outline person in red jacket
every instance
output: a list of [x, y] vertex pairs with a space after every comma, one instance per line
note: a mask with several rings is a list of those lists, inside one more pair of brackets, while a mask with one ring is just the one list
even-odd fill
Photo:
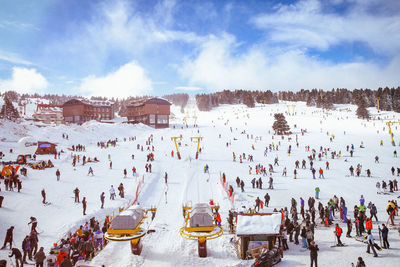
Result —
[[336, 224], [334, 233], [335, 233], [336, 236], [338, 241], [337, 246], [343, 246], [343, 244], [340, 239], [342, 233], [342, 229], [340, 228], [338, 224]]
[[323, 171], [323, 170], [321, 167], [319, 170], [319, 178], [322, 178], [320, 177], [324, 178]]
[[367, 216], [366, 223], [366, 227], [365, 228], [368, 232], [368, 230], [372, 230], [373, 229], [372, 225], [372, 221], [370, 217], [369, 219]]

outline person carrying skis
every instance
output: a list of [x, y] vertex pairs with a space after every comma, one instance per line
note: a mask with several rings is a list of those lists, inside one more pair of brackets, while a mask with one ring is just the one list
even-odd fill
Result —
[[37, 223], [37, 219], [35, 217], [31, 216], [30, 219], [30, 223], [29, 221], [28, 225], [31, 224], [32, 224], [31, 228], [31, 232], [36, 231]]
[[104, 208], [105, 194], [103, 191], [100, 196], [101, 204], [101, 209], [103, 209]]
[[340, 225], [336, 224], [334, 233], [335, 233], [338, 243], [337, 241], [337, 246], [343, 246], [343, 244], [340, 239], [340, 238], [342, 234], [342, 229], [338, 226]]

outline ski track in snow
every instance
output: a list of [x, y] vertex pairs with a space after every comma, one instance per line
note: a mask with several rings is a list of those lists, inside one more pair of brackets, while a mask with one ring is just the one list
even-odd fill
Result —
[[[4, 240], [6, 229], [14, 224], [14, 242], [19, 248], [24, 237], [29, 231], [29, 217], [34, 216], [39, 220], [38, 228], [45, 231], [39, 235], [39, 245], [44, 246], [47, 254], [52, 244], [68, 232], [74, 230], [94, 216], [100, 220], [134, 197], [138, 181], [144, 175], [145, 183], [140, 192], [139, 203], [145, 208], [157, 206], [157, 213], [149, 228], [156, 231], [142, 238], [143, 249], [140, 256], [132, 255], [129, 242], [111, 242], [89, 264], [93, 266], [181, 266], [250, 266], [253, 261], [244, 261], [237, 258], [234, 247], [230, 242], [231, 236], [226, 231], [222, 237], [207, 241], [208, 258], [198, 258], [197, 242], [184, 239], [179, 235], [179, 230], [183, 225], [182, 206], [189, 201], [193, 203], [213, 201], [221, 206], [220, 212], [223, 226], [227, 226], [226, 220], [230, 203], [220, 183], [220, 173], [225, 172], [228, 183], [235, 189], [235, 207], [239, 209], [243, 206], [252, 207], [257, 196], [262, 199], [267, 191], [271, 196], [270, 206], [266, 211], [291, 205], [289, 199], [303, 197], [306, 202], [309, 196], [314, 196], [314, 188], [319, 185], [321, 202], [325, 204], [334, 194], [346, 200], [349, 218], [353, 216], [353, 208], [363, 193], [367, 205], [370, 200], [377, 205], [379, 222], [386, 223], [387, 216], [385, 211], [387, 200], [397, 198], [398, 193], [390, 195], [376, 195], [375, 182], [393, 178], [390, 172], [391, 166], [399, 167], [399, 159], [393, 157], [393, 150], [398, 148], [391, 146], [387, 127], [384, 123], [387, 115], [391, 120], [399, 121], [400, 115], [392, 112], [380, 112], [381, 120], [361, 121], [355, 117], [355, 107], [348, 105], [336, 105], [338, 110], [329, 112], [330, 116], [324, 115], [321, 109], [306, 107], [304, 103], [296, 103], [297, 116], [285, 116], [294, 134], [298, 134], [300, 147], [296, 147], [295, 136], [289, 141], [268, 133], [273, 122], [273, 113], [287, 111], [286, 104], [262, 105], [249, 109], [242, 105], [222, 106], [209, 112], [199, 112], [195, 106], [191, 99], [183, 115], [178, 107], [172, 106], [172, 110], [178, 117], [170, 122], [177, 128], [155, 130], [143, 125], [107, 124], [88, 122], [82, 126], [72, 125], [37, 127], [26, 121], [21, 125], [0, 120], [0, 150], [6, 154], [5, 161], [14, 160], [18, 154], [16, 141], [27, 135], [57, 143], [66, 152], [57, 160], [44, 155], [37, 158], [54, 161], [55, 168], [40, 170], [28, 169], [28, 177], [22, 177], [22, 192], [4, 192], [3, 184], [1, 193], [5, 198], [0, 213], [0, 243]], [[351, 238], [341, 238], [349, 246], [330, 248], [334, 243], [333, 227], [327, 228], [317, 225], [315, 237], [319, 248], [319, 266], [349, 266], [361, 255], [368, 266], [398, 266], [400, 241], [397, 231], [390, 229], [389, 238], [392, 249], [378, 252], [379, 257], [375, 258], [365, 253], [366, 245]], [[293, 179], [294, 161], [305, 159], [311, 153], [305, 150], [306, 144], [318, 151], [320, 146], [342, 152], [342, 158], [315, 160], [314, 165], [316, 169], [323, 167], [325, 178], [313, 180], [309, 169], [298, 169], [298, 179]], [[267, 167], [277, 155], [279, 159], [279, 166], [274, 166], [274, 190], [267, 190], [269, 176], [263, 177], [263, 189], [252, 189], [250, 180], [256, 175], [248, 175], [248, 168], [260, 163]], [[277, 266], [309, 266], [309, 253], [289, 242], [290, 250], [285, 251], [283, 261]], [[78, 144], [86, 145], [86, 152], [73, 152], [82, 156], [98, 157], [100, 163], [77, 164], [74, 171], [70, 152], [66, 148]], [[145, 173], [147, 149], [145, 142], [152, 133], [154, 137], [155, 160], [152, 164], [152, 173]], [[109, 200], [109, 188], [112, 183], [116, 189], [121, 181], [125, 188], [125, 199]], [[79, 186], [81, 199], [86, 195], [88, 202], [87, 215], [82, 217], [82, 204], [75, 204], [72, 191]], [[348, 177], [350, 164], [355, 167], [359, 162], [362, 166], [362, 176], [369, 167], [373, 177]], [[170, 137], [182, 135], [183, 139], [180, 151], [183, 160], [171, 157], [170, 152], [176, 148]], [[115, 148], [99, 149], [95, 143], [116, 138], [120, 139]], [[194, 136], [204, 137], [200, 144], [203, 150], [196, 161], [195, 156], [197, 144], [189, 139]], [[281, 144], [278, 151], [272, 151], [264, 158], [264, 148], [272, 142]], [[254, 162], [243, 161], [240, 165], [238, 156], [243, 153], [254, 155]], [[241, 193], [235, 182], [237, 175], [245, 181], [245, 192]], [[40, 192], [42, 188], [46, 189], [49, 206], [42, 206]], [[105, 209], [100, 209], [99, 196], [103, 190], [106, 194]], [[345, 146], [355, 144], [354, 157], [350, 157]], [[373, 233], [377, 244], [380, 241], [375, 221]], [[184, 116], [188, 116], [189, 127], [181, 129]], [[198, 128], [192, 128], [194, 112], [198, 117]], [[61, 172], [61, 180], [57, 183], [55, 173], [57, 167]], [[89, 166], [93, 166], [95, 177], [87, 176]], [[140, 177], [132, 177], [131, 169], [135, 166]], [[8, 250], [1, 250], [0, 258], [7, 259]], [[137, 140], [124, 142], [122, 138], [136, 136]], [[211, 174], [205, 174], [203, 168], [208, 163]], [[113, 170], [109, 168], [108, 153], [113, 161]], [[380, 164], [374, 164], [374, 155], [380, 156]], [[282, 171], [286, 165], [288, 177], [281, 177]], [[287, 155], [288, 144], [292, 144], [292, 154]], [[168, 172], [168, 186], [164, 181], [164, 172]], [[69, 135], [69, 140], [60, 138], [63, 132]], [[330, 162], [330, 170], [325, 170], [325, 160]], [[123, 178], [123, 168], [128, 170], [128, 178]], [[143, 145], [144, 152], [137, 149], [137, 144]], [[232, 151], [236, 154], [236, 162], [232, 162]], [[301, 128], [308, 131], [303, 137], [300, 132]], [[377, 116], [375, 109], [370, 109], [372, 116]], [[329, 139], [331, 134], [336, 134], [332, 143]], [[358, 148], [362, 140], [366, 148]], [[7, 153], [11, 147], [15, 150], [13, 154]], [[395, 138], [400, 132], [394, 127]], [[344, 232], [348, 228], [340, 222]], [[379, 146], [380, 140], [384, 140], [384, 146]], [[262, 140], [255, 140], [255, 136], [261, 136]], [[133, 153], [136, 159], [131, 159]]]

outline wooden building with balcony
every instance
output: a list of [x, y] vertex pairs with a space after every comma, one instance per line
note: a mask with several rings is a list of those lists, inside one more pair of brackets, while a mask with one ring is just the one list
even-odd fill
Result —
[[131, 102], [126, 108], [126, 116], [128, 120], [128, 123], [141, 123], [145, 124], [154, 128], [169, 128], [169, 121], [170, 109], [171, 103], [164, 99], [158, 98], [145, 98], [147, 99], [142, 99]]
[[68, 123], [76, 123], [81, 124], [87, 121], [92, 120], [96, 120], [101, 121], [106, 120], [110, 120], [114, 119], [114, 103], [111, 101], [87, 100], [85, 99], [72, 99], [62, 104], [63, 111], [64, 121]]

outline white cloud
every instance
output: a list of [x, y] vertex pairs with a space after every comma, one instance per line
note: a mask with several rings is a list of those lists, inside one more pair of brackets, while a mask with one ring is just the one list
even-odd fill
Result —
[[303, 50], [295, 49], [286, 51], [270, 49], [268, 51], [260, 47], [252, 47], [246, 51], [239, 53], [235, 38], [226, 34], [221, 38], [214, 38], [204, 44], [198, 55], [192, 58], [186, 58], [184, 63], [179, 69], [181, 76], [189, 81], [190, 86], [200, 86], [213, 91], [227, 89], [274, 90], [272, 91], [283, 90], [322, 88], [320, 89], [343, 88], [353, 89], [358, 88], [368, 88], [375, 89], [381, 86], [398, 86], [400, 82], [398, 71], [400, 67], [400, 56], [395, 57], [387, 67], [380, 67], [370, 62], [355, 61], [355, 62], [335, 64], [331, 62], [322, 60], [317, 57], [310, 57]]
[[5, 91], [12, 90], [16, 91], [20, 93], [43, 93], [48, 86], [48, 82], [45, 77], [36, 71], [36, 69], [31, 69], [16, 67], [14, 67], [11, 79], [5, 80], [0, 80], [0, 91]]
[[80, 90], [90, 96], [100, 96], [125, 98], [129, 96], [136, 96], [148, 94], [152, 91], [152, 84], [150, 79], [146, 75], [145, 70], [133, 61], [122, 66], [117, 70], [103, 77], [97, 77], [93, 75], [84, 78], [80, 86]]
[[[277, 6], [276, 12], [263, 14], [251, 19], [251, 22], [258, 28], [265, 30], [267, 40], [277, 43], [284, 43], [299, 47], [326, 50], [332, 46], [345, 42], [363, 42], [376, 51], [391, 54], [397, 54], [400, 50], [400, 14], [398, 11], [399, 4], [391, 5], [392, 1], [387, 2], [378, 4], [376, 0], [363, 1], [353, 0], [349, 1], [348, 10], [340, 14], [327, 12], [321, 1], [313, 0], [303, 0], [291, 5], [283, 5]], [[331, 4], [337, 4], [341, 1], [332, 1]], [[328, 1], [323, 4], [329, 4]]]
[[20, 57], [18, 54], [10, 52], [8, 52], [0, 50], [0, 60], [3, 60], [12, 63], [16, 64], [29, 65], [33, 65], [33, 63]]

